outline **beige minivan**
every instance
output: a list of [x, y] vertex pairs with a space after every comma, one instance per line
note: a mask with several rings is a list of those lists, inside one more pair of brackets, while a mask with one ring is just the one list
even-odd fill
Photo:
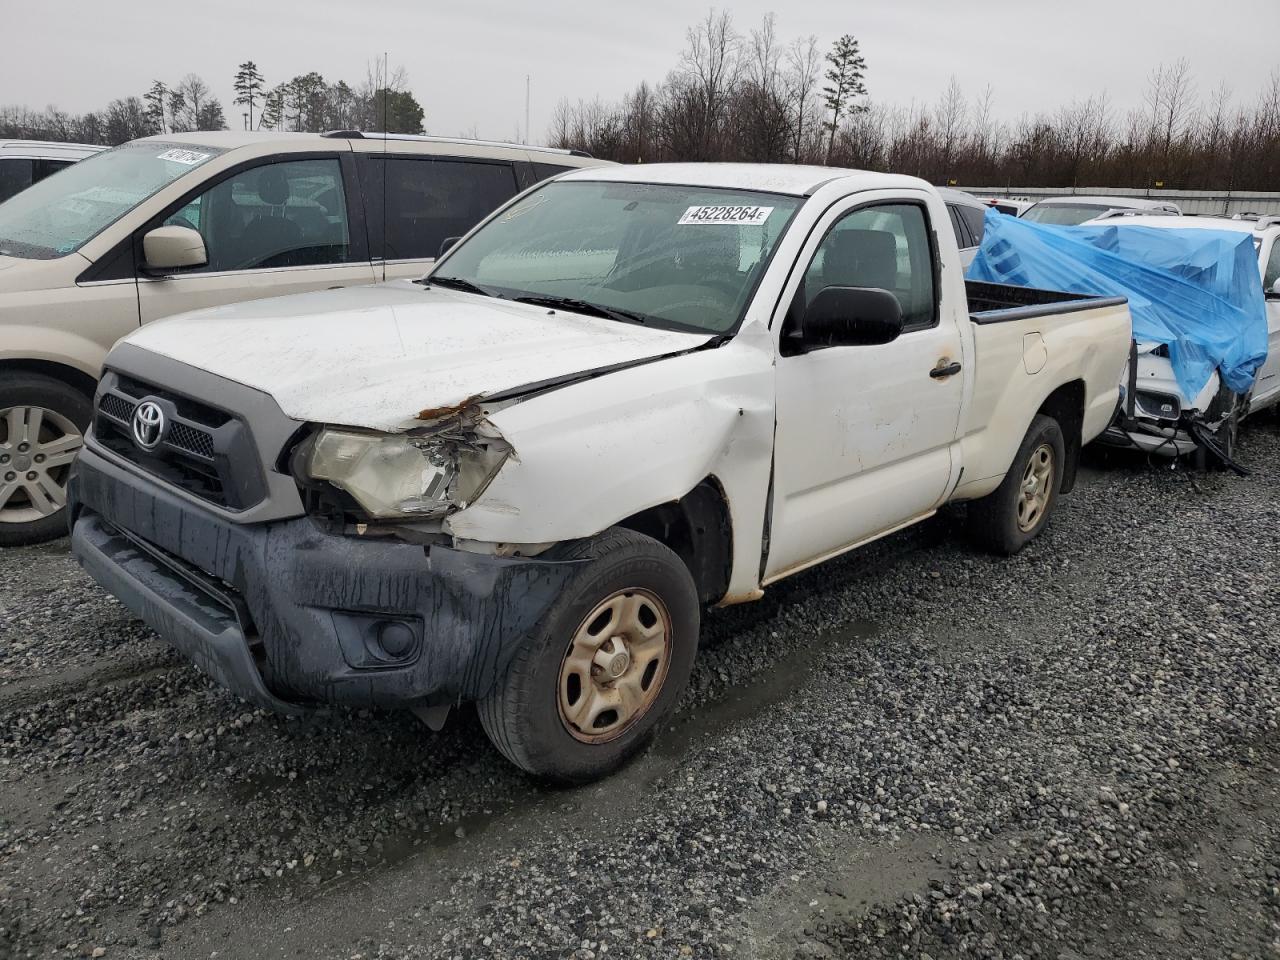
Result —
[[36, 542], [63, 534], [66, 477], [91, 413], [91, 400], [104, 356], [116, 340], [147, 322], [189, 310], [264, 297], [419, 276], [431, 265], [446, 240], [463, 235], [485, 215], [528, 186], [565, 170], [601, 163], [581, 153], [500, 143], [341, 131], [323, 134], [246, 132], [176, 134], [140, 139], [81, 161], [0, 204], [0, 546]]

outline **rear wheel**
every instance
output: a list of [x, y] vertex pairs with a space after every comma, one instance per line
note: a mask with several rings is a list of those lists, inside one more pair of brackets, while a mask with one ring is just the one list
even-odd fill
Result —
[[991, 494], [972, 503], [969, 508], [969, 523], [971, 532], [977, 541], [994, 552], [1012, 556], [1043, 530], [1057, 502], [1065, 464], [1065, 446], [1059, 424], [1048, 416], [1036, 415], [1001, 485]]
[[652, 538], [617, 527], [601, 535], [560, 549], [550, 555], [561, 560], [589, 560], [545, 615], [489, 695], [479, 703], [480, 718], [488, 736], [509, 760], [533, 775], [563, 783], [582, 783], [611, 773], [644, 746], [674, 708], [690, 674], [697, 647], [700, 611], [696, 588], [686, 566], [675, 553]]
[[91, 398], [63, 382], [34, 372], [0, 376], [0, 547], [42, 542], [66, 534], [66, 484], [75, 455], [83, 445], [83, 435], [92, 414]]

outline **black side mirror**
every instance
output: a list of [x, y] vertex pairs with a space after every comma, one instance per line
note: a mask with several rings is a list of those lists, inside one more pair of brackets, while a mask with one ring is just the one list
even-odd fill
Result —
[[895, 295], [882, 288], [829, 286], [822, 289], [808, 305], [803, 318], [803, 342], [807, 349], [836, 346], [865, 346], [889, 343], [902, 333], [904, 323], [900, 302]]
[[460, 236], [446, 237], [441, 243], [437, 259], [442, 258], [452, 247], [456, 245], [461, 238]]

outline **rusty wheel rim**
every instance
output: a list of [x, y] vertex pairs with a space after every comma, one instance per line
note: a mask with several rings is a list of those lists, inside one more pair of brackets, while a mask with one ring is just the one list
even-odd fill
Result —
[[557, 699], [560, 718], [567, 732], [580, 742], [597, 744], [611, 741], [624, 734], [654, 705], [665, 683], [671, 657], [672, 637], [671, 618], [665, 604], [652, 592], [640, 589], [619, 590], [597, 604], [579, 625], [570, 642], [559, 671]]
[[1041, 522], [1051, 497], [1054, 465], [1054, 454], [1052, 446], [1046, 443], [1041, 445], [1034, 450], [1026, 465], [1019, 491], [1020, 495], [1017, 502], [1017, 521], [1021, 532], [1030, 532]]

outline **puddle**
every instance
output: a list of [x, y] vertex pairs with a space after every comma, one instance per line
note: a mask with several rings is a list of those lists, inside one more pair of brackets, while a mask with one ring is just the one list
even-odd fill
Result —
[[875, 635], [879, 628], [871, 621], [854, 621], [839, 628], [816, 635], [812, 643], [796, 649], [758, 673], [744, 683], [730, 686], [725, 695], [677, 714], [673, 723], [659, 735], [650, 755], [666, 758], [680, 758], [694, 741], [716, 736], [758, 713], [787, 699], [805, 682], [831, 649], [838, 645], [863, 643]]

